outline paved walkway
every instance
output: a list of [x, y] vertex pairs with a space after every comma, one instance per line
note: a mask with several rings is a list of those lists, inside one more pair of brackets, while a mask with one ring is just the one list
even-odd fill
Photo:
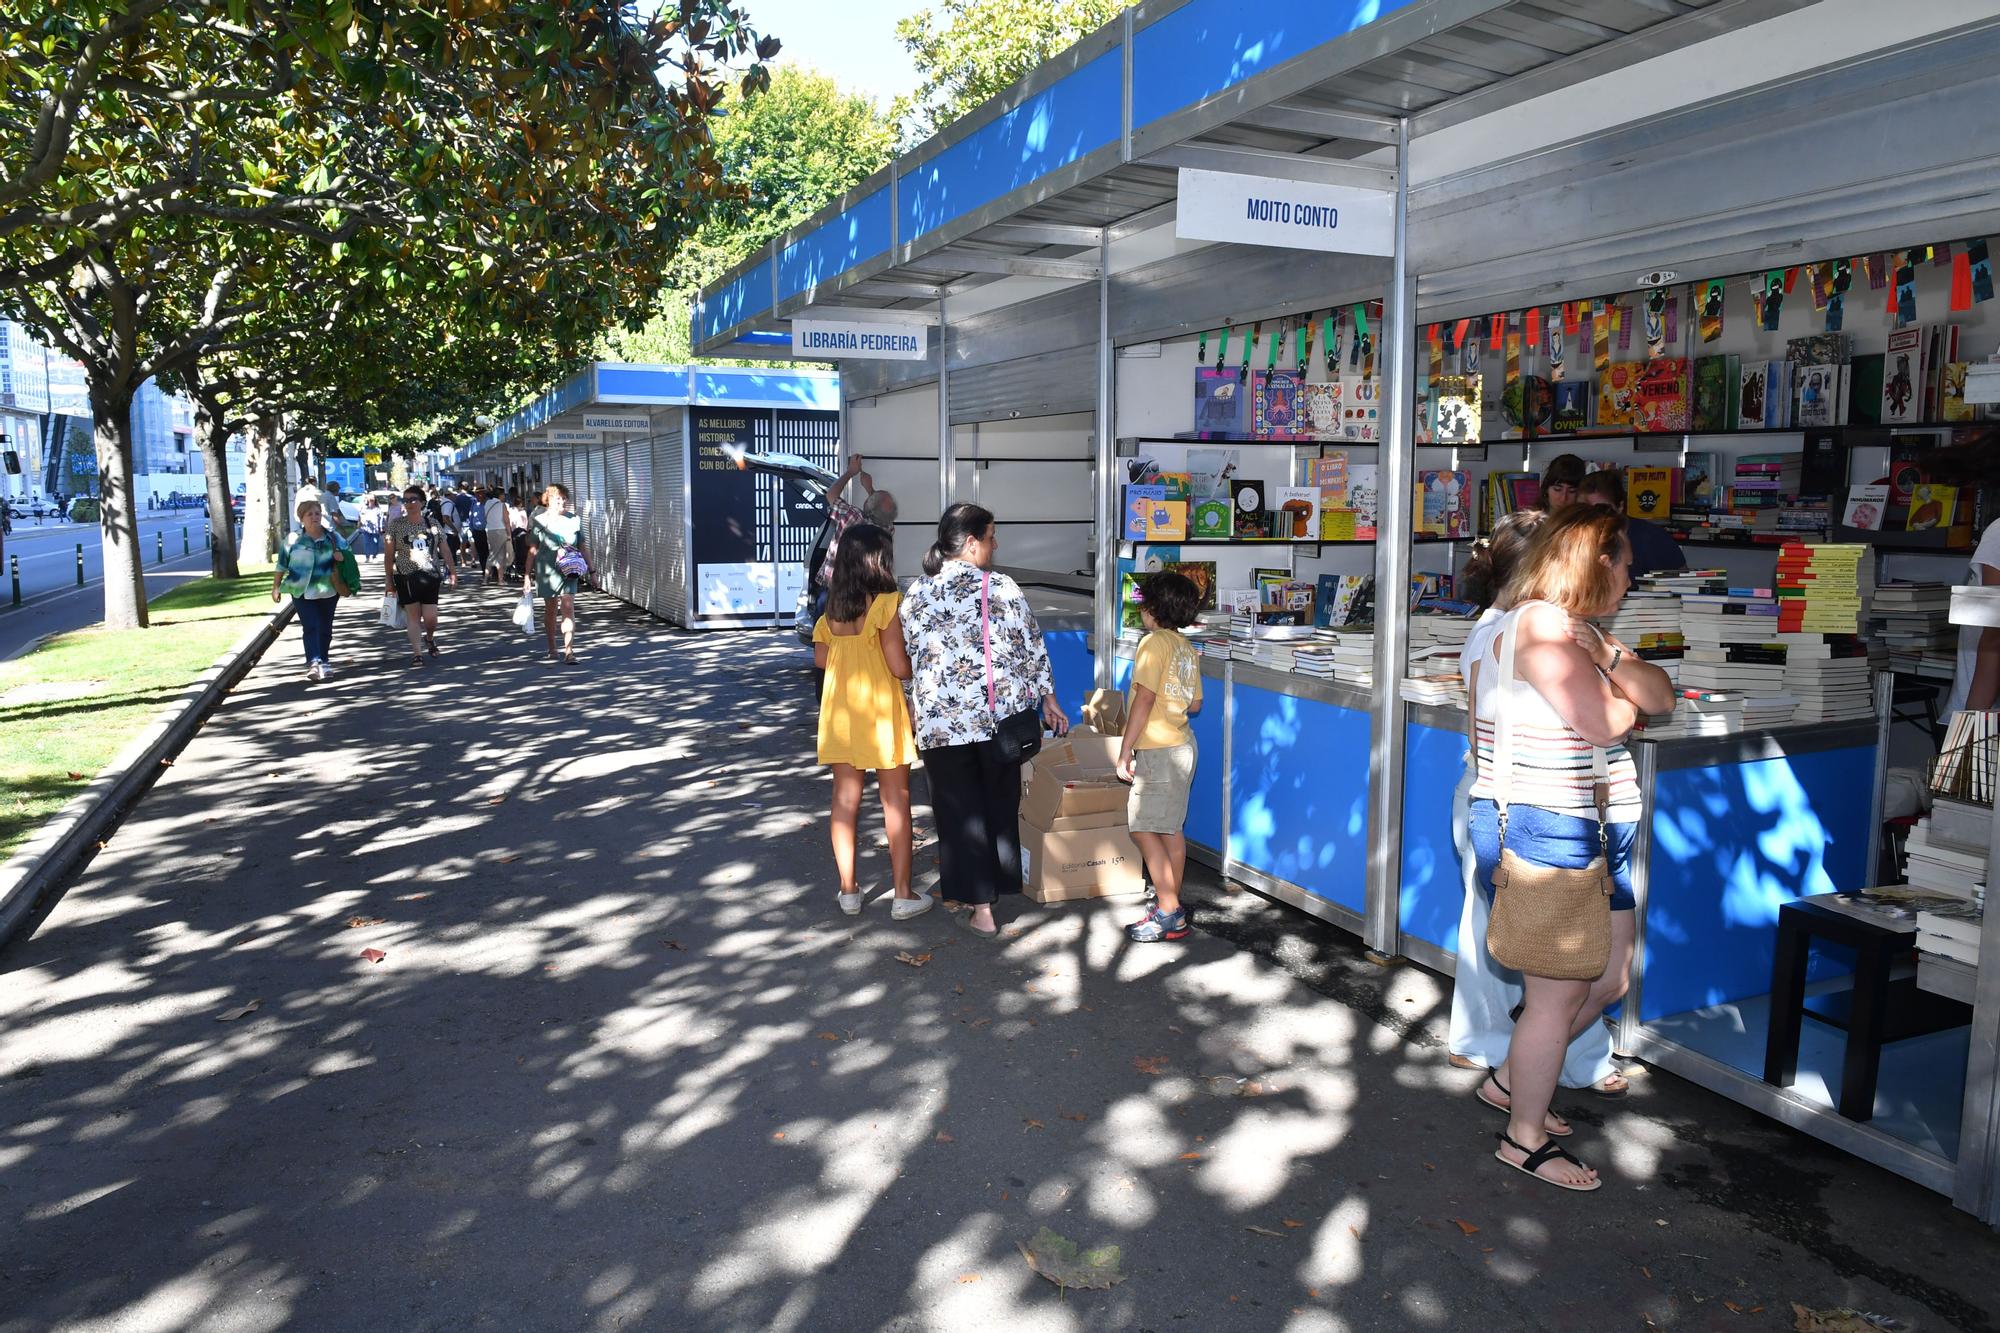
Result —
[[[441, 661], [409, 671], [365, 598], [342, 619], [331, 686], [301, 681], [295, 629], [251, 675], [32, 938], [0, 956], [0, 1330], [536, 1329], [863, 1330], [1783, 1329], [1791, 1302], [1879, 1310], [1928, 1329], [1994, 1328], [2000, 1241], [1942, 1200], [1656, 1072], [1624, 1104], [1572, 1099], [1581, 1145], [1610, 1183], [1588, 1199], [1541, 1188], [1490, 1160], [1497, 1120], [1442, 1058], [1443, 985], [1417, 967], [1374, 970], [1339, 932], [1248, 895], [1197, 890], [1205, 927], [1183, 946], [1127, 946], [1117, 928], [1129, 905], [1022, 911], [999, 947], [958, 933], [944, 911], [898, 926], [878, 901], [856, 925], [834, 913], [800, 653], [784, 635], [686, 636], [589, 598], [578, 669], [543, 668], [508, 624], [498, 590], [451, 597]], [[1084, 1244], [1121, 1244], [1125, 1283], [1066, 1295], [1029, 1270], [1018, 1247], [1045, 1226]]]

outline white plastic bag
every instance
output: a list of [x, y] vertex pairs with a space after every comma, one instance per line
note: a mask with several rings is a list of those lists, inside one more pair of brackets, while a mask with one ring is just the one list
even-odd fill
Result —
[[403, 629], [406, 624], [406, 614], [398, 604], [395, 594], [385, 594], [382, 600], [378, 620], [383, 627], [394, 629]]
[[530, 635], [534, 634], [534, 598], [530, 591], [524, 589], [512, 613], [512, 620], [517, 628]]

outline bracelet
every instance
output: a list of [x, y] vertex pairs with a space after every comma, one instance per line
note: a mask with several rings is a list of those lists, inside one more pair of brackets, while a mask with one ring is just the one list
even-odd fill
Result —
[[1607, 678], [1614, 673], [1622, 661], [1623, 655], [1622, 649], [1614, 649], [1614, 654], [1611, 664], [1603, 670]]

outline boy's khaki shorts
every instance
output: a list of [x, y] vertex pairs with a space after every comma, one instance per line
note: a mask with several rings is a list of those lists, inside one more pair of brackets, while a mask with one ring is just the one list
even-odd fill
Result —
[[1185, 822], [1196, 759], [1196, 746], [1191, 742], [1176, 746], [1137, 750], [1134, 757], [1135, 780], [1128, 801], [1128, 826], [1130, 831], [1169, 835], [1181, 833]]

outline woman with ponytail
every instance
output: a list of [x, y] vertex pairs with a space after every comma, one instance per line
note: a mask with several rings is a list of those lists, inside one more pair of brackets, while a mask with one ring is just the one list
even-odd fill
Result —
[[962, 502], [947, 509], [922, 564], [926, 576], [912, 588], [899, 613], [913, 673], [911, 697], [917, 746], [923, 759], [938, 829], [942, 896], [970, 906], [966, 926], [986, 939], [999, 936], [992, 909], [1000, 894], [1021, 891], [1018, 827], [1020, 760], [1002, 724], [1028, 713], [1059, 735], [1068, 731], [1068, 719], [1056, 702], [1047, 650], [1026, 598], [1012, 579], [991, 570], [999, 538], [991, 511]]

